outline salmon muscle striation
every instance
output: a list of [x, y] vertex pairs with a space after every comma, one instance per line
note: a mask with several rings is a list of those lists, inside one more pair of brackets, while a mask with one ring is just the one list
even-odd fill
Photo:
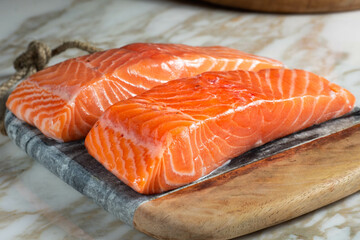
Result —
[[207, 71], [244, 70], [258, 70], [268, 68], [283, 68], [280, 62], [271, 59], [255, 56], [230, 48], [216, 46], [212, 47], [195, 47], [177, 44], [162, 44], [136, 43], [119, 48], [96, 53], [68, 60], [45, 69], [31, 76], [20, 84], [16, 88], [8, 98], [7, 107], [19, 118], [36, 127], [46, 136], [65, 142], [84, 138], [93, 125], [107, 108], [117, 102], [137, 95], [170, 80], [194, 76]]
[[90, 154], [122, 181], [139, 193], [148, 194], [159, 193], [176, 188], [192, 182], [216, 169], [232, 158], [239, 155], [252, 148], [297, 131], [342, 115], [350, 111], [353, 107], [355, 99], [351, 93], [319, 76], [302, 70], [268, 69], [257, 72], [245, 71], [209, 72], [190, 78], [175, 80], [154, 88], [138, 96], [118, 103], [109, 108], [94, 126], [86, 137], [85, 144]]

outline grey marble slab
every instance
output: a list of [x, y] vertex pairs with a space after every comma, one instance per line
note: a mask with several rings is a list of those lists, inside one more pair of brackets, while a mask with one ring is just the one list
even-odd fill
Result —
[[[134, 213], [139, 205], [147, 201], [164, 196], [180, 189], [167, 192], [162, 194], [152, 195], [142, 195], [134, 191], [109, 172], [93, 158], [88, 154], [84, 146], [83, 141], [78, 141], [66, 143], [60, 143], [46, 137], [37, 129], [16, 118], [11, 112], [7, 111], [5, 121], [6, 128], [9, 136], [14, 142], [30, 156], [42, 164], [65, 182], [81, 193], [90, 198], [105, 209], [123, 221], [132, 226]], [[266, 144], [245, 153], [231, 160], [227, 164], [195, 182], [183, 187], [183, 188], [214, 177], [224, 173], [238, 168], [291, 148], [345, 129], [360, 123], [360, 111], [357, 107], [352, 113], [340, 118], [323, 123]]]

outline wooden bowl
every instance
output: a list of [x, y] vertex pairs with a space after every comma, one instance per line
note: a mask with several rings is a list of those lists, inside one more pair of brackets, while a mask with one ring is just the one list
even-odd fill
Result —
[[202, 0], [204, 1], [224, 6], [237, 8], [249, 10], [254, 11], [269, 12], [286, 13], [322, 13], [329, 12], [346, 11], [360, 9], [360, 0]]

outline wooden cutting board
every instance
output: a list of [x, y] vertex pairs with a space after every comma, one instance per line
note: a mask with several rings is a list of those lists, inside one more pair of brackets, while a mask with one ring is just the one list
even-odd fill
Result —
[[60, 143], [47, 138], [36, 129], [19, 120], [11, 113], [7, 112], [5, 122], [9, 137], [30, 155], [66, 182], [85, 195], [128, 224], [158, 239], [229, 239], [259, 230], [299, 216], [336, 201], [360, 190], [360, 111], [357, 110], [351, 114], [282, 138], [250, 151], [234, 159], [227, 165], [195, 183], [167, 193], [147, 196], [136, 193], [107, 171], [88, 154], [82, 142]]
[[255, 11], [267, 12], [290, 13], [312, 13], [329, 12], [346, 11], [360, 9], [360, 0], [295, 0], [232, 0], [202, 0], [204, 1], [224, 6], [243, 9]]

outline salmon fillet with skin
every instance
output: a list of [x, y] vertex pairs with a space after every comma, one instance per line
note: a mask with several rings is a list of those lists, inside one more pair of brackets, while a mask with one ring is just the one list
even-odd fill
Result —
[[345, 114], [353, 108], [355, 99], [350, 92], [312, 73], [300, 70], [278, 69], [268, 69], [257, 72], [243, 71], [221, 72], [208, 72], [195, 77], [171, 81], [130, 99], [118, 103], [109, 108], [90, 131], [85, 141], [85, 145], [91, 155], [122, 181], [138, 192], [144, 194], [159, 193], [176, 188], [192, 182], [208, 174], [232, 158], [239, 155], [252, 148], [305, 128]]
[[19, 85], [8, 98], [7, 107], [19, 118], [36, 127], [46, 136], [65, 142], [84, 138], [93, 125], [107, 108], [117, 102], [139, 94], [156, 86], [175, 79], [194, 76], [206, 71], [218, 71], [242, 69], [255, 71], [266, 68], [281, 68], [282, 64], [277, 61], [248, 54], [234, 49], [223, 47], [195, 47], [173, 44], [154, 44], [138, 43], [128, 45], [121, 48], [104, 51], [68, 60], [45, 69], [33, 75]]

